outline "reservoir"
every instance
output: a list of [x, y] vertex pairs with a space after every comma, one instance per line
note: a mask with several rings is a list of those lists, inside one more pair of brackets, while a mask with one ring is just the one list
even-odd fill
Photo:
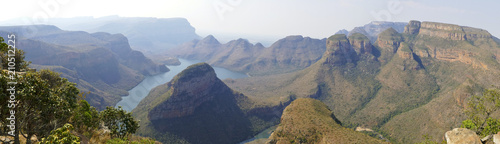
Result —
[[[150, 90], [154, 88], [159, 85], [164, 84], [168, 82], [176, 75], [189, 66], [198, 63], [202, 61], [200, 61], [181, 59], [178, 60], [182, 63], [177, 66], [166, 66], [171, 70], [168, 72], [152, 76], [145, 76], [145, 79], [135, 87], [128, 91], [130, 95], [122, 97], [122, 100], [117, 103], [116, 107], [122, 106], [124, 110], [131, 111], [139, 104], [139, 102], [149, 94]], [[217, 67], [213, 67], [216, 73], [218, 78], [222, 80], [229, 78], [235, 79], [249, 77], [244, 74], [231, 71], [224, 68]]]

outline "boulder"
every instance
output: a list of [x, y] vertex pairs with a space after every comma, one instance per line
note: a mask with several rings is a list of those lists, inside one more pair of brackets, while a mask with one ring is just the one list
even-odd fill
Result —
[[500, 132], [498, 133], [493, 135], [493, 142], [496, 144], [500, 144]]
[[474, 131], [468, 129], [462, 128], [456, 128], [452, 130], [445, 133], [445, 137], [447, 142], [447, 144], [482, 144], [480, 139], [476, 134]]

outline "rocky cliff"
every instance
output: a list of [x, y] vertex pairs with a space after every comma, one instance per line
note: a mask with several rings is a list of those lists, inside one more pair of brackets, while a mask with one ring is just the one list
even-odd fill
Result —
[[355, 63], [362, 57], [368, 56], [371, 57], [373, 56], [373, 51], [374, 47], [373, 46], [367, 37], [359, 33], [355, 33], [348, 38], [343, 34], [337, 34], [330, 37], [328, 39], [326, 42], [327, 49], [323, 56], [327, 60], [324, 62], [334, 65], [343, 65], [347, 63]]
[[480, 39], [487, 39], [492, 38], [491, 34], [484, 30], [476, 28], [462, 26], [451, 24], [440, 23], [434, 22], [428, 22], [410, 21], [409, 25], [405, 29], [405, 33], [412, 34], [417, 34], [430, 36], [453, 40], [467, 40], [474, 41]]

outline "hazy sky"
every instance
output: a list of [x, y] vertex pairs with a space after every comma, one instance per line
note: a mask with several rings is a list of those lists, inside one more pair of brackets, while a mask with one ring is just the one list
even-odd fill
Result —
[[406, 22], [410, 20], [432, 21], [456, 24], [486, 29], [495, 36], [500, 37], [500, 0], [483, 0], [479, 1], [463, 0], [370, 0], [11, 0], [2, 2], [2, 11], [1, 21], [19, 17], [26, 17], [30, 19], [36, 16], [42, 22], [44, 17], [64, 17], [87, 16], [101, 17], [111, 15], [117, 15], [125, 17], [158, 17], [162, 18], [177, 17], [185, 17], [197, 29], [197, 33], [203, 36], [213, 33], [222, 33], [236, 35], [257, 35], [265, 37], [283, 37], [289, 35], [302, 35], [317, 38], [327, 37], [342, 29], [350, 30], [354, 27], [363, 25], [373, 21], [391, 21]]

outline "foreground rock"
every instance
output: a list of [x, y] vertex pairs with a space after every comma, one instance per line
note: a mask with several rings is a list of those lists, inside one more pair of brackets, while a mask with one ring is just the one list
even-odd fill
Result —
[[476, 133], [468, 129], [462, 128], [456, 128], [452, 130], [447, 132], [446, 132], [445, 136], [447, 143], [448, 144], [482, 144], [480, 139], [476, 134]]

